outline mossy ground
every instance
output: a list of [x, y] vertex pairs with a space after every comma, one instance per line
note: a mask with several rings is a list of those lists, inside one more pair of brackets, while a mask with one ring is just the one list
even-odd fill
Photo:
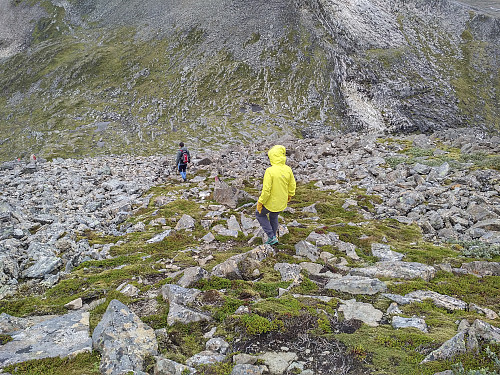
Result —
[[[365, 266], [377, 261], [370, 252], [372, 243], [385, 241], [394, 250], [406, 254], [406, 260], [432, 264], [447, 262], [457, 265], [471, 259], [463, 257], [456, 244], [433, 244], [425, 241], [418, 227], [391, 220], [365, 220], [362, 213], [371, 212], [381, 199], [358, 189], [343, 194], [333, 191], [321, 191], [312, 184], [299, 184], [296, 195], [290, 204], [293, 212], [283, 212], [285, 222], [298, 221], [302, 227], [289, 227], [290, 233], [281, 237], [278, 254], [263, 261], [260, 269], [262, 277], [256, 281], [232, 280], [214, 277], [199, 281], [195, 286], [203, 291], [203, 308], [213, 316], [218, 332], [229, 340], [274, 337], [285, 338], [296, 320], [308, 320], [307, 336], [343, 342], [346, 354], [357, 360], [362, 369], [375, 374], [429, 374], [449, 368], [451, 361], [418, 365], [425, 355], [456, 334], [456, 321], [460, 319], [487, 319], [476, 313], [461, 311], [449, 312], [428, 302], [401, 306], [405, 316], [424, 316], [431, 330], [428, 334], [410, 329], [396, 330], [387, 325], [373, 328], [364, 325], [354, 329], [346, 322], [333, 319], [340, 300], [354, 298], [349, 295], [329, 292], [334, 297], [328, 304], [309, 298], [294, 298], [289, 294], [278, 298], [278, 288], [287, 288], [291, 282], [283, 282], [274, 267], [277, 262], [296, 263], [294, 244], [304, 239], [314, 230], [320, 233], [336, 232], [342, 240], [355, 244], [361, 261], [350, 261], [351, 266]], [[86, 302], [104, 298], [104, 302], [91, 312], [91, 330], [98, 323], [111, 300], [115, 298], [132, 307], [149, 303], [145, 297], [127, 297], [115, 289], [126, 280], [144, 292], [174, 281], [159, 271], [167, 260], [182, 268], [196, 265], [190, 249], [199, 247], [199, 239], [207, 232], [199, 224], [191, 231], [178, 231], [157, 244], [146, 244], [146, 240], [166, 230], [160, 226], [149, 225], [152, 219], [165, 218], [171, 228], [184, 212], [194, 217], [199, 223], [205, 212], [198, 203], [180, 198], [181, 193], [168, 182], [151, 189], [151, 205], [130, 219], [130, 223], [145, 222], [146, 231], [117, 237], [88, 232], [83, 235], [91, 244], [114, 243], [112, 259], [84, 262], [51, 289], [24, 288], [17, 297], [0, 300], [0, 311], [17, 316], [65, 313], [64, 304], [80, 296]], [[432, 281], [414, 280], [388, 280], [390, 292], [402, 294], [421, 289], [445, 294], [495, 310], [500, 310], [500, 277], [458, 276], [440, 271]], [[166, 321], [169, 307], [159, 294], [154, 312], [140, 318], [155, 329], [167, 328], [169, 340], [160, 344], [160, 351], [168, 358], [182, 362], [204, 348], [203, 334], [208, 328], [207, 324], [175, 325], [169, 328]], [[65, 366], [75, 373], [95, 373], [99, 359], [96, 354], [78, 356], [73, 359], [53, 361], [36, 361], [19, 365], [28, 374], [46, 370], [48, 365], [56, 375]], [[230, 256], [250, 250], [249, 237], [241, 235], [237, 238], [218, 238], [213, 260], [204, 267], [208, 270]], [[325, 294], [314, 279], [305, 274], [302, 283], [292, 288], [291, 293], [307, 295]], [[461, 361], [467, 369], [492, 364], [483, 354], [476, 356], [463, 356], [451, 362]], [[391, 301], [377, 296], [356, 296], [357, 300], [371, 303], [385, 312]], [[226, 363], [202, 369], [203, 374], [230, 372], [231, 365]], [[154, 198], [170, 194], [176, 200], [162, 207], [154, 207]], [[314, 203], [318, 210], [318, 221], [310, 221], [311, 215], [300, 210]], [[241, 304], [249, 307], [251, 315], [237, 316], [233, 313]], [[356, 200], [359, 205], [341, 208], [347, 198]], [[322, 247], [338, 257], [346, 255], [331, 247]], [[244, 184], [248, 190], [253, 190], [253, 183]], [[246, 215], [253, 214], [250, 207]], [[228, 211], [227, 217], [236, 212]]]

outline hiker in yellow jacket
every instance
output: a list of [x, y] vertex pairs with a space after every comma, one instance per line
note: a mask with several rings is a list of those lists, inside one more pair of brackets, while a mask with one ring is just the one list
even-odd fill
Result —
[[286, 150], [284, 146], [278, 145], [274, 145], [268, 152], [271, 167], [267, 168], [264, 175], [262, 191], [257, 203], [256, 217], [265, 233], [269, 236], [266, 244], [274, 245], [279, 243], [276, 236], [279, 225], [278, 220], [279, 213], [285, 209], [292, 196], [295, 196], [296, 182], [292, 170], [286, 163]]

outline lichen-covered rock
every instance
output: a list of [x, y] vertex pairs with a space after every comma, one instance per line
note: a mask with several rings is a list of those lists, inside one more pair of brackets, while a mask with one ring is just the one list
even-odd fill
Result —
[[346, 276], [336, 279], [332, 279], [325, 285], [325, 289], [331, 289], [342, 292], [353, 294], [363, 294], [372, 295], [378, 293], [385, 292], [387, 288], [386, 284], [377, 279], [360, 276]]
[[25, 329], [18, 330], [12, 333], [12, 341], [0, 346], [0, 368], [10, 365], [36, 359], [60, 357], [67, 357], [81, 353], [92, 351], [92, 340], [89, 335], [89, 312], [72, 312], [62, 316], [43, 321]]
[[147, 355], [156, 355], [158, 350], [158, 345], [154, 330], [140, 320], [138, 316], [129, 310], [129, 308], [118, 300], [112, 300], [109, 305], [103, 317], [94, 330], [92, 338], [94, 348], [101, 353], [101, 359], [100, 370], [102, 374], [117, 375], [132, 371], [136, 372], [143, 371], [144, 357]]
[[179, 322], [183, 324], [187, 324], [200, 321], [210, 321], [211, 317], [203, 313], [195, 311], [186, 307], [179, 305], [175, 303], [171, 302], [169, 308], [169, 312], [167, 318], [167, 324], [170, 326], [177, 322]]
[[196, 369], [173, 361], [162, 357], [156, 357], [156, 363], [154, 367], [154, 375], [190, 375], [196, 373]]
[[460, 332], [452, 338], [447, 341], [440, 347], [429, 354], [425, 358], [421, 363], [422, 364], [430, 361], [443, 360], [451, 358], [458, 354], [461, 354], [466, 352], [465, 332]]
[[280, 272], [282, 281], [289, 281], [296, 280], [299, 276], [302, 269], [300, 265], [295, 264], [281, 263], [276, 263], [274, 267], [276, 271]]
[[193, 302], [197, 296], [202, 292], [197, 289], [191, 289], [182, 287], [178, 285], [172, 284], [166, 284], [162, 286], [161, 292], [164, 300], [170, 303], [175, 303], [181, 305], [187, 305]]
[[183, 276], [179, 279], [180, 280], [176, 283], [182, 287], [186, 288], [190, 286], [196, 282], [202, 279], [205, 279], [209, 277], [209, 273], [201, 267], [189, 267], [184, 270]]
[[377, 262], [374, 266], [352, 269], [350, 273], [353, 275], [382, 278], [389, 278], [412, 279], [421, 278], [426, 281], [428, 281], [434, 277], [436, 272], [435, 268], [421, 263], [414, 262], [392, 261], [386, 261], [382, 262]]

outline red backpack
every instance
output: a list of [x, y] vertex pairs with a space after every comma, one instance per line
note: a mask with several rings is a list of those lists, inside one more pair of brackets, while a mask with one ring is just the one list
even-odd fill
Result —
[[188, 154], [186, 150], [182, 150], [181, 148], [182, 155], [181, 153], [181, 164], [187, 164], [189, 160]]

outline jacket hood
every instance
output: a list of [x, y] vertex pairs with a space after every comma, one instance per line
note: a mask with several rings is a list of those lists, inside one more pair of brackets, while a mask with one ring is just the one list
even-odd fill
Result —
[[286, 162], [286, 150], [284, 146], [280, 145], [275, 145], [268, 151], [268, 155], [271, 165], [284, 165]]

